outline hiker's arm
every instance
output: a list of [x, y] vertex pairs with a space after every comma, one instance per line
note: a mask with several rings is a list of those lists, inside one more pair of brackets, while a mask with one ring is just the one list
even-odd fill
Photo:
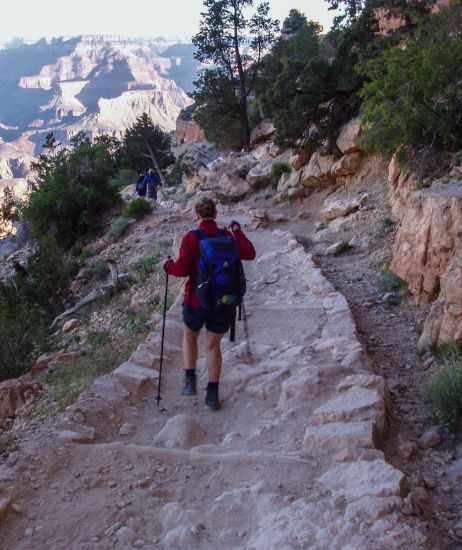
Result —
[[164, 265], [164, 270], [170, 275], [178, 277], [188, 277], [193, 271], [194, 256], [192, 252], [192, 244], [190, 235], [186, 235], [182, 240], [180, 247], [179, 255], [176, 261], [168, 260]]
[[240, 253], [241, 260], [250, 261], [255, 260], [256, 256], [256, 252], [254, 247], [252, 243], [246, 236], [242, 230], [239, 224], [236, 223], [231, 225], [232, 234], [236, 241], [238, 245]]

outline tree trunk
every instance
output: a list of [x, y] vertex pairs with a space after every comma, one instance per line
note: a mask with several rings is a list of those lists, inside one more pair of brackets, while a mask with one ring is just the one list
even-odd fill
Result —
[[239, 81], [240, 105], [240, 113], [241, 123], [243, 127], [244, 135], [244, 148], [247, 152], [250, 150], [251, 136], [250, 125], [248, 115], [247, 96], [246, 77], [242, 62], [242, 58], [239, 47], [238, 32], [238, 17], [235, 10], [234, 27], [234, 45], [236, 65], [238, 69]]
[[149, 153], [149, 157], [150, 157], [157, 172], [158, 173], [162, 183], [163, 188], [167, 187], [167, 182], [163, 174], [160, 169], [158, 162], [153, 150], [149, 143], [146, 140], [145, 143], [147, 149]]

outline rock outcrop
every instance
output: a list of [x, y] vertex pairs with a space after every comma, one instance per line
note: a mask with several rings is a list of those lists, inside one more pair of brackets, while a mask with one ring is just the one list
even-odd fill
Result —
[[361, 119], [357, 117], [346, 124], [340, 131], [337, 141], [337, 148], [340, 154], [335, 156], [323, 154], [319, 151], [314, 152], [308, 147], [304, 148], [291, 158], [292, 173], [282, 177], [279, 183], [277, 200], [282, 201], [307, 196], [314, 190], [327, 186], [346, 184], [347, 180], [361, 172], [364, 156], [360, 148], [359, 141], [361, 134]]
[[176, 139], [178, 144], [189, 143], [198, 143], [206, 141], [205, 135], [203, 130], [196, 121], [192, 120], [183, 120], [179, 117], [176, 122]]
[[207, 143], [196, 143], [188, 147], [188, 149], [178, 158], [181, 164], [182, 176], [182, 183], [184, 188], [187, 193], [194, 193], [201, 185], [205, 183], [210, 173], [213, 163], [220, 158], [220, 154], [216, 148], [212, 145]]
[[[445, 342], [462, 342], [462, 235], [460, 231], [462, 220], [462, 182], [438, 183], [429, 188], [412, 192], [408, 183], [413, 177], [399, 175], [399, 171], [392, 163], [390, 183], [393, 196], [399, 200], [395, 204], [395, 212], [399, 217], [400, 223], [394, 246], [391, 268], [397, 275], [407, 283], [409, 291], [420, 301], [433, 303], [430, 314], [426, 322], [419, 344], [421, 350]], [[397, 186], [393, 183], [400, 182]]]

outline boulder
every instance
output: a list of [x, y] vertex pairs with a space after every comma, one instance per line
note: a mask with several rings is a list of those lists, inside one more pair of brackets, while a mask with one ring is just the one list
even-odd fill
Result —
[[304, 167], [307, 163], [308, 164], [313, 154], [313, 148], [310, 146], [305, 146], [292, 158], [291, 163], [294, 170], [297, 171]]
[[[252, 152], [253, 157], [260, 162], [267, 160], [271, 160], [281, 156], [281, 151], [279, 147], [274, 143], [270, 141], [271, 142], [264, 142], [258, 145]], [[287, 155], [289, 159], [291, 155]]]
[[10, 418], [14, 418], [17, 414], [24, 406], [32, 401], [36, 396], [40, 394], [43, 388], [41, 384], [30, 380], [25, 377], [14, 380], [9, 380], [0, 384], [0, 427], [4, 427]]
[[347, 216], [353, 212], [359, 209], [361, 205], [361, 201], [357, 198], [351, 199], [341, 199], [331, 202], [324, 206], [320, 214], [321, 218], [325, 221], [330, 221], [338, 218]]
[[361, 121], [360, 117], [356, 117], [343, 126], [340, 132], [339, 136], [337, 140], [337, 147], [344, 155], [348, 153], [356, 152], [360, 150], [358, 140], [361, 134]]
[[245, 180], [236, 175], [223, 174], [218, 181], [214, 190], [218, 198], [223, 202], [237, 202], [245, 198], [251, 190], [249, 183]]
[[278, 184], [277, 191], [282, 194], [287, 196], [290, 189], [299, 189], [302, 193], [304, 188], [300, 184], [301, 171], [292, 170], [290, 173], [286, 173], [282, 174]]
[[355, 175], [358, 171], [361, 165], [362, 156], [362, 152], [353, 152], [343, 156], [336, 162], [333, 164], [331, 172], [333, 177], [336, 178]]
[[223, 202], [236, 202], [244, 198], [251, 190], [249, 183], [246, 179], [249, 172], [259, 163], [251, 154], [230, 154], [226, 158], [217, 160], [212, 166], [206, 180], [199, 188], [203, 191], [211, 191]]
[[248, 183], [253, 190], [257, 190], [266, 187], [271, 184], [272, 169], [274, 163], [270, 160], [256, 165], [250, 170], [246, 178]]
[[251, 143], [255, 144], [259, 142], [268, 140], [275, 132], [275, 127], [273, 123], [269, 120], [264, 120], [257, 125], [254, 129], [251, 134]]
[[325, 184], [333, 181], [332, 172], [332, 168], [336, 161], [335, 157], [331, 155], [324, 156], [317, 152], [312, 155], [307, 166], [302, 171], [300, 179], [301, 184], [305, 187], [314, 187], [320, 184]]
[[185, 153], [180, 157], [179, 162], [181, 163], [182, 177], [182, 183], [184, 188], [187, 193], [195, 192], [206, 180], [213, 164], [218, 159], [220, 155], [218, 151], [213, 145], [206, 143], [195, 143], [189, 147]]

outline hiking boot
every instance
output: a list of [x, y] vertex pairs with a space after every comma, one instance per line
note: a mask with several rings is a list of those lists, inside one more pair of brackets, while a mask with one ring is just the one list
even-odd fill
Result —
[[209, 383], [207, 389], [206, 397], [205, 399], [205, 403], [211, 410], [218, 411], [221, 407], [219, 399], [218, 383], [214, 384]]
[[194, 376], [195, 377], [190, 376], [189, 378], [188, 375], [185, 379], [184, 386], [182, 391], [182, 395], [185, 396], [193, 396], [197, 394], [196, 383], [196, 377]]

